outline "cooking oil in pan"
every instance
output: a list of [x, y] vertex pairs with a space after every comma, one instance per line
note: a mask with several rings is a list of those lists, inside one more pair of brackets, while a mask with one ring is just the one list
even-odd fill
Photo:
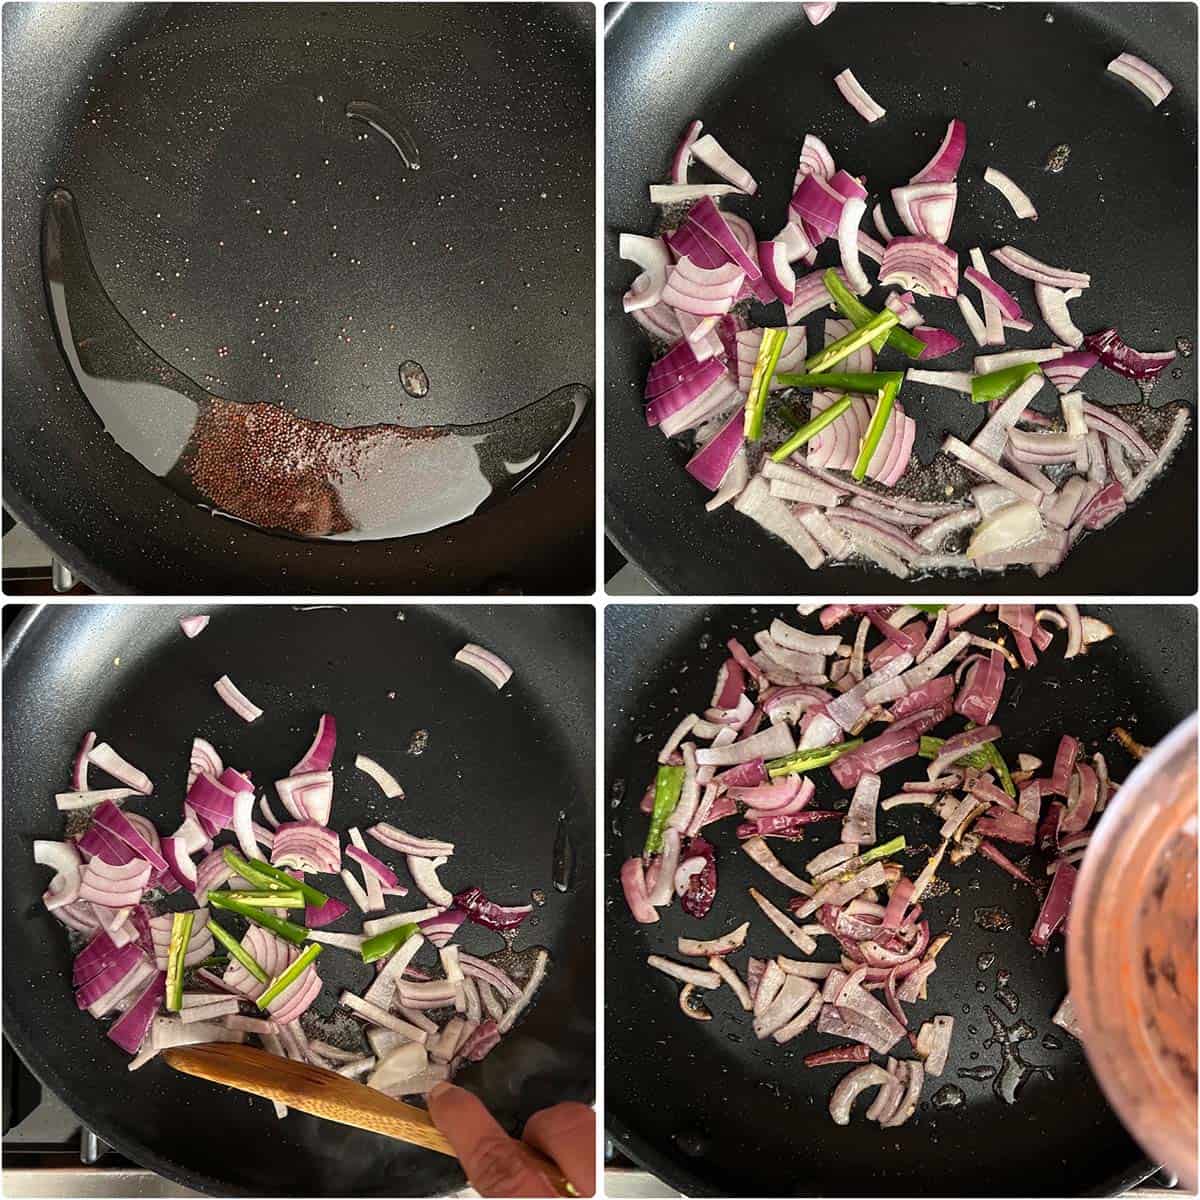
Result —
[[399, 119], [371, 102], [363, 101], [351, 101], [345, 108], [345, 116], [363, 121], [387, 140], [395, 149], [407, 168], [415, 171], [420, 169], [419, 150], [412, 135]]
[[76, 382], [115, 441], [141, 464], [186, 497], [227, 517], [296, 536], [345, 540], [395, 538], [427, 532], [469, 517], [486, 503], [516, 489], [553, 455], [577, 426], [590, 401], [590, 390], [581, 385], [567, 385], [497, 420], [477, 424], [410, 427], [389, 424], [343, 427], [301, 418], [274, 404], [236, 401], [214, 395], [161, 359], [130, 327], [103, 288], [90, 259], [77, 206], [70, 193], [59, 188], [48, 197], [44, 214], [43, 262], [56, 330]]

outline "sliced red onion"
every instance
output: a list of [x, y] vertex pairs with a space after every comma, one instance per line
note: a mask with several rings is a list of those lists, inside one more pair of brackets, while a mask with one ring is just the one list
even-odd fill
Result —
[[647, 308], [660, 303], [670, 261], [670, 256], [667, 247], [661, 238], [622, 233], [619, 240], [619, 257], [636, 263], [644, 269], [633, 282], [623, 297], [624, 312]]
[[693, 120], [688, 124], [683, 133], [672, 157], [670, 174], [672, 182], [676, 184], [686, 184], [690, 165], [692, 160], [692, 147], [702, 132], [703, 126], [701, 120]]
[[280, 800], [289, 813], [298, 821], [311, 821], [321, 825], [327, 825], [331, 814], [334, 784], [332, 772], [326, 769], [310, 771], [302, 774], [295, 773], [274, 783]]
[[834, 183], [838, 173], [828, 178], [813, 172], [802, 175], [789, 204], [789, 212], [803, 222], [806, 229], [811, 228], [817, 239], [822, 240], [831, 236], [836, 232], [847, 197]]
[[788, 247], [781, 239], [758, 243], [758, 257], [763, 277], [778, 299], [786, 305], [792, 304], [795, 298], [796, 282], [795, 273], [790, 264]]
[[834, 82], [845, 99], [864, 120], [870, 124], [886, 115], [886, 110], [874, 101], [857, 80], [850, 69], [846, 68], [835, 77]]
[[179, 624], [182, 631], [189, 639], [194, 638], [206, 628], [210, 621], [210, 616], [201, 614], [179, 617]]
[[864, 771], [859, 777], [843, 823], [840, 841], [857, 845], [873, 845], [876, 840], [876, 812], [880, 789], [880, 779], [877, 775]]
[[1022, 315], [1020, 305], [1012, 295], [993, 280], [986, 272], [978, 270], [973, 266], [964, 270], [964, 278], [975, 284], [982, 294], [987, 295], [996, 305], [1002, 315], [1009, 319], [1020, 319]]
[[1044, 949], [1053, 935], [1067, 920], [1078, 872], [1073, 866], [1063, 863], [1055, 873], [1050, 887], [1044, 899], [1030, 936], [1031, 944], [1040, 949]]
[[852, 1106], [860, 1093], [874, 1087], [883, 1087], [891, 1083], [891, 1076], [882, 1068], [872, 1063], [857, 1067], [843, 1077], [832, 1093], [829, 1108], [831, 1119], [838, 1125], [849, 1125]]
[[943, 329], [924, 326], [918, 326], [912, 329], [913, 335], [925, 344], [925, 349], [920, 356], [920, 361], [927, 361], [945, 356], [954, 352], [960, 347], [961, 343], [954, 335]]
[[1067, 306], [1069, 301], [1082, 294], [1078, 289], [1063, 290], [1040, 283], [1035, 283], [1035, 297], [1043, 319], [1053, 335], [1059, 341], [1077, 349], [1083, 344], [1084, 336], [1071, 319]]
[[939, 182], [946, 182], [955, 180], [966, 146], [966, 126], [961, 120], [955, 118], [950, 121], [941, 144], [928, 164], [910, 180], [910, 183]]
[[201, 774], [196, 777], [187, 794], [187, 804], [195, 813], [206, 833], [211, 836], [230, 825], [232, 820], [235, 792], [217, 779]]
[[710, 270], [698, 265], [685, 256], [669, 269], [667, 282], [663, 294], [663, 301], [674, 308], [700, 316], [717, 316], [728, 312], [737, 298], [745, 280], [745, 272], [731, 262]]
[[252, 722], [262, 715], [263, 711], [255, 705], [242, 693], [228, 676], [224, 675], [215, 682], [214, 687], [221, 699], [239, 716], [248, 723]]
[[808, 174], [814, 174], [823, 179], [828, 180], [835, 174], [836, 170], [834, 159], [823, 141], [810, 133], [805, 135], [793, 186], [793, 192], [798, 186], [801, 178]]
[[176, 835], [162, 839], [161, 851], [168, 864], [169, 871], [180, 886], [189, 891], [195, 892], [197, 888], [197, 869], [184, 840]]
[[1111, 327], [1087, 336], [1084, 340], [1085, 347], [1097, 356], [1105, 367], [1128, 378], [1143, 382], [1155, 380], [1158, 376], [1176, 357], [1176, 351], [1154, 352], [1144, 352], [1136, 350], [1125, 343], [1115, 328]]
[[397, 888], [401, 886], [398, 877], [393, 870], [372, 854], [356, 845], [351, 845], [346, 848], [346, 857], [351, 858], [376, 876], [379, 882], [391, 888]]
[[88, 755], [96, 742], [96, 735], [94, 731], [87, 731], [84, 736], [73, 760], [71, 774], [70, 787], [74, 793], [84, 793], [88, 791]]
[[[671, 205], [693, 201], [706, 197], [722, 197], [728, 195], [744, 194], [740, 189], [730, 184], [702, 183], [691, 183], [687, 184], [651, 184], [649, 188], [650, 203], [658, 205]], [[631, 310], [630, 315], [635, 315], [648, 310]]]
[[438, 867], [444, 864], [445, 859], [421, 857], [410, 854], [406, 859], [410, 874], [419, 891], [434, 904], [445, 908], [453, 903], [454, 897], [444, 886], [439, 879], [437, 873]]
[[661, 302], [653, 307], [633, 311], [631, 315], [651, 337], [670, 342], [681, 336], [683, 332], [678, 314], [669, 306]]
[[870, 290], [870, 283], [861, 266], [859, 258], [859, 226], [866, 211], [866, 201], [860, 198], [851, 197], [846, 199], [840, 215], [837, 231], [839, 250], [842, 266], [853, 290], [860, 294]]
[[994, 258], [1013, 273], [1050, 286], [1066, 289], [1077, 288], [1084, 289], [1090, 286], [1090, 275], [1051, 266], [1040, 261], [1013, 246], [1005, 246], [991, 252]]
[[1076, 388], [1088, 370], [1099, 361], [1098, 356], [1088, 351], [1075, 351], [1043, 364], [1042, 371], [1054, 384], [1060, 392], [1069, 392]]
[[984, 172], [984, 181], [1001, 193], [1019, 219], [1037, 220], [1037, 210], [1027, 194], [1008, 176], [996, 168], [989, 166]]
[[224, 766], [220, 756], [214, 747], [204, 739], [196, 737], [193, 740], [189, 758], [189, 765], [186, 788], [190, 790], [197, 775], [205, 774], [215, 779], [220, 777], [224, 770]]
[[446, 946], [462, 924], [467, 918], [466, 912], [458, 909], [450, 909], [445, 912], [420, 923], [421, 933], [436, 947], [442, 947]]
[[33, 856], [36, 864], [53, 868], [55, 874], [43, 896], [43, 902], [48, 910], [53, 911], [75, 903], [80, 897], [82, 860], [76, 848], [69, 843], [46, 840], [35, 840], [33, 844]]
[[943, 773], [944, 768], [955, 762], [964, 755], [981, 746], [999, 739], [1001, 732], [1000, 727], [990, 725], [964, 732], [945, 740], [938, 753], [928, 769], [928, 779], [935, 780]]
[[306, 906], [304, 923], [308, 929], [319, 929], [340, 919], [350, 908], [342, 901], [331, 897], [321, 907]]
[[260, 850], [253, 826], [253, 816], [255, 796], [253, 791], [241, 791], [235, 794], [233, 814], [231, 825], [243, 854], [249, 860], [263, 860], [264, 856]]
[[925, 383], [933, 386], [944, 387], [970, 395], [971, 389], [971, 375], [967, 372], [939, 371], [930, 371], [909, 369], [906, 373], [906, 380], [917, 383]]
[[88, 761], [122, 783], [142, 794], [147, 795], [152, 794], [154, 785], [146, 774], [123, 758], [107, 743], [99, 743], [88, 752]]
[[[139, 902], [150, 878], [151, 864], [146, 860], [135, 857], [125, 864], [117, 865], [108, 862], [96, 855], [82, 869], [79, 898], [110, 909], [120, 909], [135, 905]], [[103, 914], [98, 914], [103, 922]]]
[[494, 684], [497, 690], [502, 689], [512, 676], [512, 667], [492, 652], [480, 646], [469, 643], [461, 648], [455, 656], [455, 660], [473, 668]]
[[[166, 988], [166, 972], [155, 972], [146, 986], [120, 1018], [107, 1030], [107, 1036], [130, 1055], [137, 1055], [162, 1004]], [[208, 617], [199, 618], [207, 623]]]
[[386, 798], [404, 798], [404, 790], [394, 777], [371, 758], [360, 754], [355, 758], [355, 767], [370, 776], [380, 787]]
[[1151, 65], [1134, 55], [1124, 52], [1111, 61], [1105, 69], [1132, 84], [1148, 98], [1155, 107], [1159, 106], [1172, 91], [1172, 85], [1169, 80]]
[[409, 856], [415, 856], [431, 858], [446, 857], [453, 855], [455, 848], [454, 843], [418, 838], [390, 824], [381, 822], [369, 828], [365, 832], [383, 845]]
[[336, 874], [341, 868], [340, 840], [336, 832], [312, 821], [283, 822], [277, 829], [271, 852], [271, 864], [277, 867], [290, 867], [304, 872]]
[[957, 185], [953, 182], [919, 182], [892, 189], [891, 195], [900, 219], [910, 233], [917, 237], [930, 238], [939, 243], [948, 242], [953, 222], [957, 199]]
[[958, 260], [955, 251], [931, 239], [918, 237], [897, 237], [887, 245], [878, 278], [881, 285], [893, 284], [922, 295], [952, 298], [958, 293]]
[[943, 443], [943, 450], [958, 458], [967, 466], [983, 477], [1000, 484], [1017, 496], [1036, 506], [1040, 503], [1042, 495], [1041, 491], [1023, 479], [1002, 467], [992, 459], [968, 446], [955, 437], [949, 435]]
[[55, 800], [58, 811], [77, 811], [104, 803], [116, 801], [144, 793], [132, 788], [110, 788], [56, 793]]
[[295, 776], [313, 772], [327, 771], [331, 765], [336, 746], [337, 736], [336, 720], [332, 714], [324, 713], [319, 719], [313, 741], [304, 755], [288, 774]]
[[690, 146], [692, 156], [745, 193], [752, 195], [757, 191], [757, 184], [753, 176], [726, 152], [722, 146], [710, 135], [703, 135]]
[[719, 432], [699, 449], [686, 464], [686, 470], [705, 487], [715, 492], [720, 488], [734, 460], [744, 444], [743, 414], [741, 409], [735, 409]]
[[802, 7], [809, 23], [815, 27], [820, 25], [831, 15], [837, 6], [837, 0], [826, 0], [826, 2], [817, 2], [803, 3]]

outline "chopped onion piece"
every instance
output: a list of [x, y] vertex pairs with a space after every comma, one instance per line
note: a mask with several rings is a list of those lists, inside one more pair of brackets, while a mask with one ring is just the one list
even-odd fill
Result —
[[874, 101], [857, 80], [850, 69], [846, 68], [836, 76], [834, 82], [843, 96], [855, 111], [870, 124], [886, 115], [886, 110]]

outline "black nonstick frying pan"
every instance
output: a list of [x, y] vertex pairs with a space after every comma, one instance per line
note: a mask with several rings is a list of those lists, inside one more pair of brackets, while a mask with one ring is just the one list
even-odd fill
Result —
[[[1114, 1193], [1145, 1177], [1152, 1168], [1107, 1106], [1078, 1045], [1049, 1021], [1066, 989], [1062, 940], [1041, 958], [1026, 940], [1039, 904], [1030, 891], [977, 857], [942, 874], [953, 890], [926, 905], [932, 931], [955, 930], [929, 983], [929, 1001], [911, 1008], [915, 1019], [948, 1012], [956, 1023], [949, 1065], [940, 1080], [927, 1081], [918, 1115], [902, 1128], [884, 1131], [857, 1112], [847, 1127], [835, 1127], [828, 1115], [829, 1092], [848, 1067], [804, 1068], [801, 1058], [835, 1040], [809, 1030], [787, 1046], [758, 1042], [728, 989], [706, 994], [713, 1021], [689, 1021], [677, 1008], [677, 985], [645, 965], [648, 953], [674, 955], [677, 935], [709, 937], [751, 919], [750, 954], [785, 953], [786, 941], [769, 926], [746, 894], [750, 885], [782, 904], [785, 891], [738, 850], [731, 822], [711, 826], [718, 856], [719, 890], [710, 917], [697, 923], [672, 906], [656, 925], [636, 926], [624, 903], [617, 875], [621, 861], [640, 851], [647, 819], [638, 806], [661, 744], [680, 715], [706, 707], [728, 637], [750, 638], [776, 615], [800, 624], [795, 611], [768, 607], [610, 606], [606, 613], [605, 754], [608, 793], [614, 803], [606, 833], [606, 1121], [610, 1134], [628, 1155], [687, 1195], [843, 1195], [1052, 1196]], [[1062, 731], [1079, 736], [1089, 751], [1102, 745], [1116, 780], [1125, 777], [1131, 761], [1108, 736], [1114, 723], [1124, 723], [1143, 741], [1155, 742], [1196, 707], [1196, 616], [1193, 607], [1089, 608], [1115, 626], [1118, 635], [1071, 662], [1063, 661], [1061, 635], [1031, 674], [1011, 676], [998, 716], [1004, 752], [1052, 755]], [[1000, 1063], [985, 1005], [1010, 1028], [1025, 1019], [1038, 1032], [1019, 1047], [1028, 1063], [1049, 1068], [1053, 1077], [1031, 1076], [1011, 1107], [993, 1094], [991, 1082], [959, 1078], [960, 1069]], [[903, 831], [910, 846], [937, 842], [937, 822], [925, 812], [903, 807], [883, 816], [881, 840]], [[784, 863], [796, 869], [838, 838], [832, 821], [801, 844], [771, 843]], [[953, 1110], [935, 1111], [930, 1098], [946, 1082], [962, 1088], [966, 1101]], [[999, 908], [1011, 918], [1012, 930], [989, 932], [975, 922], [977, 909]], [[890, 794], [920, 771], [910, 762], [884, 772], [883, 793]], [[1020, 1004], [1014, 1016], [994, 994], [1002, 968]], [[814, 804], [824, 809], [842, 793], [822, 771]], [[915, 876], [926, 856], [905, 859]], [[1056, 1049], [1042, 1040], [1047, 1033], [1065, 1044]], [[744, 974], [745, 951], [734, 962]]]
[[[679, 132], [695, 117], [760, 180], [757, 196], [727, 201], [767, 239], [781, 227], [804, 132], [823, 136], [838, 162], [865, 176], [875, 195], [908, 179], [931, 157], [952, 115], [963, 118], [969, 131], [952, 242], [958, 249], [1014, 242], [1038, 258], [1092, 272], [1093, 285], [1071, 310], [1085, 332], [1116, 324], [1134, 345], [1169, 349], [1178, 337], [1196, 341], [1196, 9], [1185, 4], [843, 4], [815, 30], [794, 4], [634, 4], [609, 6], [606, 39], [605, 285], [606, 525], [613, 540], [664, 592], [684, 594], [904, 594], [927, 586], [856, 566], [811, 572], [790, 549], [729, 508], [707, 515], [704, 490], [683, 471], [688, 451], [644, 426], [641, 395], [650, 353], [647, 337], [621, 310], [621, 297], [638, 269], [616, 255], [620, 231], [651, 232], [658, 213], [648, 203], [647, 184], [664, 180]], [[1083, 540], [1056, 573], [1041, 581], [1024, 569], [1004, 575], [1005, 590], [1033, 594], [1162, 594], [1192, 595], [1196, 585], [1196, 437], [1192, 430], [1172, 464], [1134, 509], [1099, 535]], [[944, 389], [906, 385], [902, 397], [920, 427], [915, 452], [928, 463], [948, 431], [967, 437], [981, 421], [978, 410]], [[1174, 91], [1158, 110], [1104, 69], [1124, 49], [1155, 63], [1174, 82]], [[1037, 222], [1019, 221], [981, 177], [993, 163], [1028, 189], [1040, 211]], [[869, 127], [841, 98], [832, 77], [847, 66], [888, 111]], [[1195, 359], [1181, 356], [1160, 381], [1151, 402], [1196, 401]], [[1133, 382], [1095, 369], [1083, 390], [1105, 405], [1141, 401]], [[927, 301], [927, 319], [974, 345], [952, 302]], [[987, 593], [996, 577], [962, 576], [939, 581], [952, 594]], [[1053, 147], [1070, 144], [1069, 164], [1057, 175], [1042, 170]], [[1008, 347], [1047, 346], [1047, 332], [1011, 335]], [[758, 323], [780, 323], [779, 306], [756, 309]], [[961, 369], [968, 351], [930, 365]], [[1032, 287], [1016, 291], [1033, 307]]]
[[[518, 937], [516, 948], [545, 945], [554, 963], [536, 1003], [489, 1058], [459, 1076], [512, 1129], [544, 1105], [563, 1099], [592, 1100], [594, 1084], [593, 624], [587, 608], [551, 608], [532, 615], [515, 607], [406, 608], [358, 606], [346, 611], [263, 607], [221, 608], [194, 642], [181, 636], [174, 607], [60, 606], [26, 611], [9, 628], [4, 651], [4, 1030], [33, 1071], [97, 1134], [130, 1158], [178, 1182], [214, 1195], [437, 1195], [462, 1187], [463, 1173], [452, 1159], [300, 1114], [277, 1122], [269, 1105], [148, 1064], [133, 1075], [100, 1026], [74, 1008], [66, 936], [40, 904], [45, 872], [32, 862], [32, 839], [62, 836], [52, 794], [62, 788], [72, 749], [83, 730], [93, 728], [141, 765], [158, 785], [155, 797], [134, 806], [169, 831], [179, 811], [191, 737], [200, 734], [265, 782], [284, 774], [307, 745], [320, 712], [333, 711], [339, 724], [332, 823], [341, 831], [388, 818], [415, 831], [441, 832], [456, 842], [454, 879], [473, 880], [516, 903], [536, 889], [546, 894]], [[316, 1008], [327, 1018], [344, 987], [361, 993], [372, 969], [329, 947], [318, 962], [326, 986]], [[515, 668], [503, 692], [452, 659], [466, 640], [491, 647]], [[224, 707], [211, 687], [226, 672], [266, 711], [249, 726]], [[576, 855], [572, 886], [563, 894], [551, 882], [558, 814], [564, 814]], [[404, 801], [388, 801], [352, 763], [359, 752], [374, 756], [397, 776], [407, 791]], [[463, 947], [484, 954], [501, 948], [500, 935], [466, 926]], [[423, 754], [406, 754], [413, 733], [429, 733]], [[348, 915], [331, 928], [354, 930], [360, 922]], [[338, 880], [329, 891], [349, 900]]]
[[[76, 384], [57, 341], [41, 267], [44, 201], [59, 188], [69, 190], [109, 309], [76, 313], [83, 359], [122, 387], [125, 435], [170, 450], [177, 423], [146, 384], [264, 405], [258, 439], [206, 438], [212, 472], [190, 476], [219, 507], [263, 524], [278, 523], [280, 498], [254, 497], [271, 448], [295, 464], [295, 493], [328, 476], [319, 453], [281, 413], [338, 426], [469, 427], [464, 435], [566, 388], [582, 402], [594, 391], [594, 9], [588, 4], [13, 4], [4, 10], [4, 503], [97, 591], [158, 593], [591, 592], [593, 573], [593, 410], [527, 483], [494, 499], [471, 518], [410, 536], [353, 541], [291, 537], [212, 514], [141, 466], [111, 438]], [[376, 470], [372, 459], [346, 478], [388, 488], [388, 512], [475, 478], [461, 461]], [[508, 423], [483, 472], [508, 480], [530, 457], [528, 442], [562, 426], [561, 407]], [[299, 529], [340, 531], [345, 521], [323, 519], [324, 482]]]

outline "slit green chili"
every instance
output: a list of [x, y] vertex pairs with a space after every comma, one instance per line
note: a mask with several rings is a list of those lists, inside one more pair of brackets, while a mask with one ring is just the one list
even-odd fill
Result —
[[228, 950], [230, 955], [237, 961], [256, 979], [260, 982], [265, 983], [269, 982], [269, 977], [264, 969], [242, 945], [210, 916], [208, 926], [215, 939]]
[[290, 890], [281, 889], [277, 891], [266, 890], [260, 891], [252, 891], [232, 889], [223, 893], [229, 898], [244, 904], [260, 907], [269, 907], [293, 909], [307, 907], [307, 901], [298, 888]]
[[361, 950], [362, 962], [369, 963], [391, 955], [412, 936], [419, 932], [418, 925], [411, 923], [407, 923], [368, 938], [362, 943]]
[[1003, 789], [1011, 798], [1017, 798], [1017, 790], [1009, 769], [1005, 761], [994, 743], [986, 743], [984, 747], [985, 752], [995, 769]]
[[825, 428], [844, 414], [850, 407], [852, 402], [849, 397], [841, 397], [811, 419], [797, 428], [794, 434], [769, 455], [774, 462], [783, 462]]
[[168, 1011], [178, 1012], [182, 1007], [183, 977], [187, 950], [190, 942], [194, 924], [195, 910], [174, 913], [168, 951], [166, 981], [166, 1007]]
[[868, 344], [877, 333], [889, 330], [897, 324], [898, 316], [890, 310], [884, 310], [859, 327], [828, 345], [805, 360], [805, 372], [812, 373], [824, 372]]
[[[987, 770], [993, 765], [987, 754], [981, 748], [969, 752], [957, 759], [953, 766], [965, 765], [977, 770]], [[928, 759], [936, 759], [945, 739], [927, 735], [921, 735], [919, 743], [919, 756]]]
[[680, 797], [685, 770], [683, 766], [660, 766], [656, 774], [654, 803], [650, 825], [644, 846], [644, 854], [648, 855], [659, 852], [662, 847], [663, 834], [667, 821], [677, 805]]
[[858, 456], [851, 473], [852, 478], [857, 481], [862, 481], [878, 448], [885, 429], [891, 417], [898, 385], [889, 382], [878, 394], [877, 402], [862, 442]]
[[322, 952], [324, 947], [319, 943], [310, 943], [294, 961], [281, 973], [273, 979], [269, 985], [256, 1000], [257, 1007], [263, 1010], [267, 1009], [268, 1005], [296, 981], [303, 972]]
[[844, 373], [825, 372], [821, 373], [780, 373], [775, 376], [776, 382], [783, 386], [819, 390], [844, 391], [860, 393], [876, 393], [890, 382], [898, 386], [902, 383], [904, 376], [903, 372]]
[[208, 902], [210, 906], [232, 912], [243, 917], [253, 923], [258, 924], [295, 945], [304, 942], [308, 935], [308, 930], [302, 926], [264, 911], [252, 905], [248, 905], [228, 898], [227, 894], [210, 890], [208, 894]]
[[906, 847], [906, 839], [904, 835], [899, 835], [885, 843], [869, 849], [857, 857], [856, 861], [857, 865], [854, 870], [845, 873], [838, 878], [848, 878], [854, 874], [863, 867], [898, 852]]
[[1012, 366], [983, 375], [973, 375], [971, 382], [971, 401], [978, 404], [1003, 399], [1033, 375], [1041, 373], [1041, 367], [1036, 361]]
[[[862, 326], [878, 314], [862, 303], [844, 284], [833, 267], [823, 274], [823, 281], [837, 308], [844, 316], [857, 326]], [[876, 335], [870, 344], [877, 354], [886, 342], [911, 358], [920, 358], [926, 348], [925, 344], [897, 323], [886, 335]]]
[[749, 389], [744, 412], [744, 433], [747, 440], [757, 441], [761, 435], [768, 392], [787, 334], [788, 329], [764, 329]]
[[241, 877], [261, 890], [299, 890], [309, 906], [316, 908], [322, 907], [329, 900], [329, 896], [301, 880], [296, 880], [282, 870], [262, 861], [244, 859], [230, 847], [225, 847], [222, 852], [223, 860]]
[[789, 755], [768, 761], [766, 765], [768, 776], [773, 778], [780, 775], [799, 774], [828, 765], [842, 755], [862, 745], [863, 739], [857, 738], [835, 745], [797, 751]]

